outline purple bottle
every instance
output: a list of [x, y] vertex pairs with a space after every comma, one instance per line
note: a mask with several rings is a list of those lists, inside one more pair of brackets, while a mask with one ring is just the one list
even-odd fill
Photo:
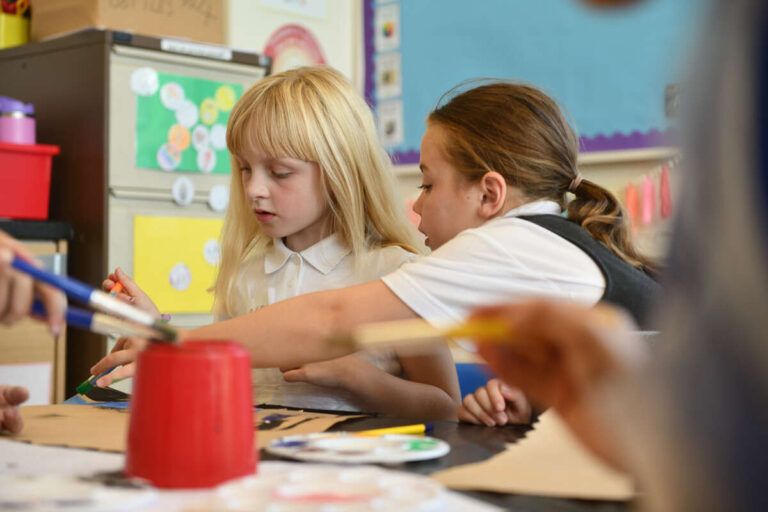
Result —
[[0, 96], [0, 142], [5, 142], [19, 144], [35, 144], [36, 140], [36, 132], [34, 114], [34, 106], [8, 97]]

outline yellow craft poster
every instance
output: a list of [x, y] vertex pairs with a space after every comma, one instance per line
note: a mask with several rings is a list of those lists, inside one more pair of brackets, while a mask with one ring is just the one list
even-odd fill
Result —
[[162, 313], [209, 313], [212, 307], [213, 295], [208, 290], [214, 283], [220, 259], [219, 239], [223, 223], [220, 219], [144, 216], [134, 216], [134, 272], [136, 282], [155, 303]]

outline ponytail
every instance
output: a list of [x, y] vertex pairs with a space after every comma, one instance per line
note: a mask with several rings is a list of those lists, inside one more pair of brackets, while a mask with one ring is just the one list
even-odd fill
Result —
[[568, 219], [582, 227], [595, 239], [601, 242], [620, 258], [634, 267], [652, 276], [658, 272], [658, 264], [649, 257], [643, 255], [637, 250], [632, 242], [631, 229], [628, 216], [621, 205], [613, 194], [604, 188], [586, 179], [581, 179], [581, 174], [577, 174], [568, 190], [576, 196], [566, 205]]

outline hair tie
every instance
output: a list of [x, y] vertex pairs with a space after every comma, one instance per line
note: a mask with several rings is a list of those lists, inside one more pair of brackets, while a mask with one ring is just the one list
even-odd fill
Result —
[[568, 190], [570, 192], [575, 194], [576, 191], [583, 179], [583, 176], [579, 173], [577, 173], [575, 177], [574, 177], [569, 185]]

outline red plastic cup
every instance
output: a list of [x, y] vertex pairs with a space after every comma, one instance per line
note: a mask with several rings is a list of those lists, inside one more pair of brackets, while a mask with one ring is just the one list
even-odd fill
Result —
[[192, 341], [177, 345], [155, 343], [139, 354], [132, 395], [125, 472], [126, 476], [143, 478], [160, 488], [200, 488], [211, 487], [231, 479], [255, 473], [258, 454], [254, 447], [254, 431], [249, 353], [237, 344], [229, 342]]

